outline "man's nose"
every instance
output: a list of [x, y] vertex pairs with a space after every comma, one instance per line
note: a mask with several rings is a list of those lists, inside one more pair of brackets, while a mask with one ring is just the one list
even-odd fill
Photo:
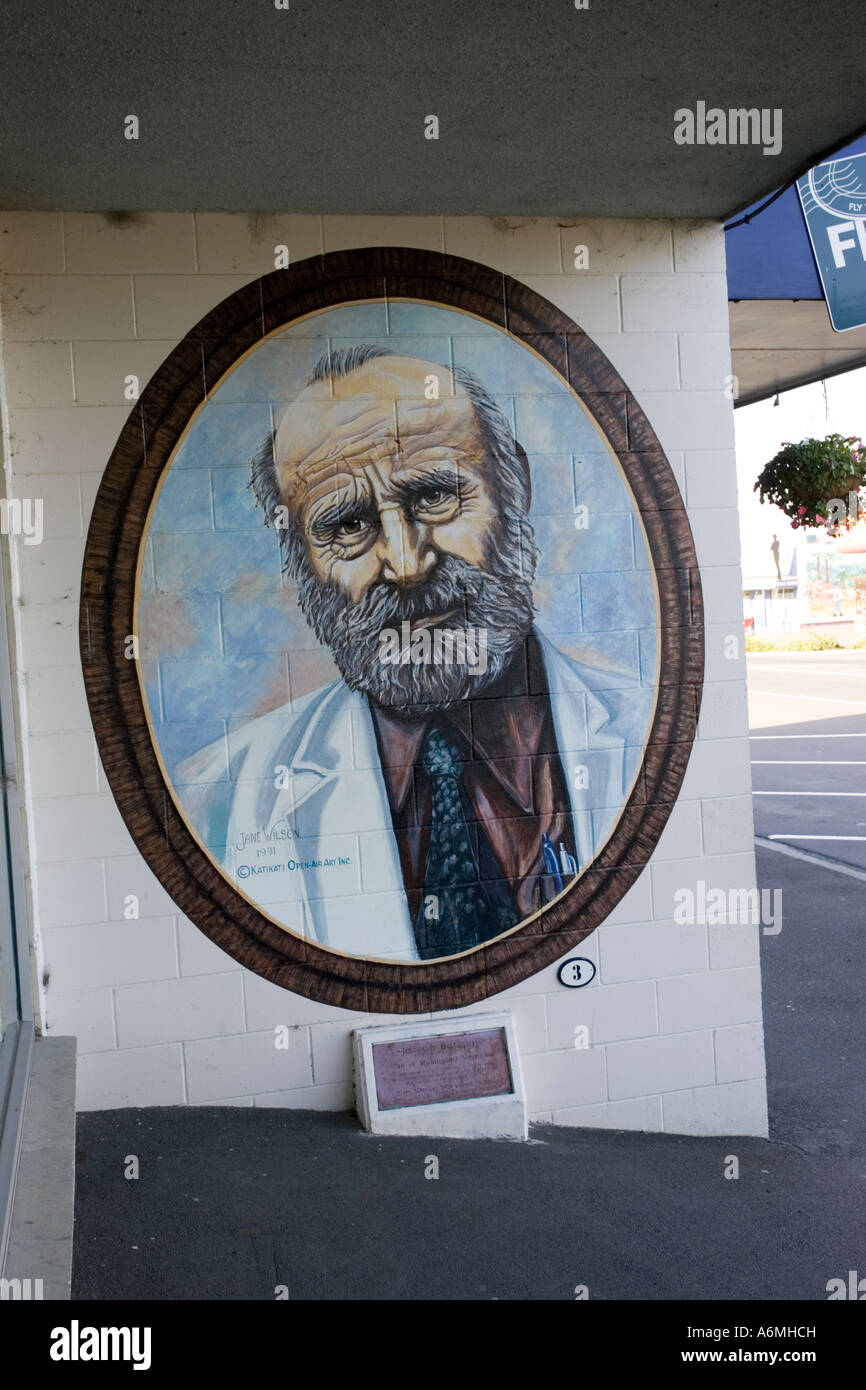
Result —
[[403, 584], [416, 584], [423, 581], [436, 564], [436, 552], [425, 527], [409, 520], [399, 507], [380, 509], [381, 538], [380, 543], [380, 555], [383, 579]]

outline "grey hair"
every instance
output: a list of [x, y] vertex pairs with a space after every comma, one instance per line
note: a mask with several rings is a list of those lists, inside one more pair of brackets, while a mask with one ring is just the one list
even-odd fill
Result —
[[[526, 453], [515, 437], [502, 410], [474, 375], [466, 368], [455, 366], [452, 375], [470, 398], [488, 455], [495, 468], [494, 478], [499, 496], [501, 516], [510, 541], [518, 548], [518, 566], [531, 580], [537, 561], [537, 550], [528, 516], [531, 499], [530, 471]], [[279, 532], [285, 572], [296, 583], [304, 569], [304, 539], [298, 527], [278, 513], [281, 503], [275, 456], [276, 429], [267, 432], [252, 456], [250, 486], [263, 513], [266, 526], [274, 526]], [[307, 380], [306, 386], [328, 379], [339, 380], [373, 359], [398, 355], [385, 348], [371, 344], [361, 344], [349, 348], [330, 350], [320, 357]]]

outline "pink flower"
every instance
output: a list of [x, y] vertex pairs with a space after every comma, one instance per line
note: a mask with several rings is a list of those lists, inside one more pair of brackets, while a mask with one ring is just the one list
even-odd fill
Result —
[[806, 512], [805, 506], [801, 505], [798, 509], [798, 515], [804, 516]]

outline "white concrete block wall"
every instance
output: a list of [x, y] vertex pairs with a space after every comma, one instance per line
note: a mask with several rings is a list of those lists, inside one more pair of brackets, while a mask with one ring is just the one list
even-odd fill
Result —
[[[288, 243], [292, 259], [353, 246], [399, 244], [442, 250], [487, 263], [524, 281], [566, 311], [600, 344], [641, 404], [664, 445], [688, 508], [703, 577], [707, 625], [706, 682], [698, 735], [681, 796], [648, 868], [604, 924], [579, 948], [599, 969], [586, 991], [566, 991], [551, 967], [471, 1010], [507, 1006], [515, 1011], [532, 1117], [562, 1124], [693, 1133], [766, 1133], [766, 1116], [757, 927], [682, 925], [673, 920], [678, 888], [755, 886], [732, 409], [723, 389], [730, 370], [723, 234], [716, 224], [621, 220], [575, 221], [429, 217], [393, 218], [155, 214], [113, 224], [100, 214], [0, 213], [6, 492], [8, 496], [44, 498], [45, 537], [38, 547], [9, 536], [13, 616], [21, 709], [21, 754], [34, 929], [44, 1029], [78, 1035], [80, 1108], [182, 1103], [347, 1108], [352, 1104], [350, 1029], [378, 1020], [296, 997], [243, 970], [184, 918], [141, 859], [114, 805], [98, 761], [77, 654], [77, 603], [86, 527], [102, 470], [126, 417], [123, 378], [133, 372], [144, 382], [195, 321], [234, 289], [272, 269], [275, 244]], [[140, 920], [124, 920], [124, 898], [140, 898]], [[277, 1024], [290, 1026], [290, 1048], [274, 1049]], [[574, 1048], [575, 1026], [588, 1027], [591, 1047]], [[588, 248], [589, 268], [573, 268], [577, 245]]]

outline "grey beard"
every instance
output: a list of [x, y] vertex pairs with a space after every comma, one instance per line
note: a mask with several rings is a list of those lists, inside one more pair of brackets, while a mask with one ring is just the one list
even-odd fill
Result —
[[[533, 624], [532, 582], [504, 566], [499, 560], [484, 571], [454, 556], [444, 556], [426, 581], [410, 587], [381, 582], [374, 584], [357, 604], [351, 606], [343, 594], [316, 579], [304, 555], [295, 560], [300, 606], [315, 635], [330, 650], [346, 684], [381, 705], [402, 708], [416, 706], [443, 709], [478, 694], [496, 680]], [[471, 672], [465, 663], [392, 664], [381, 660], [380, 635], [385, 628], [400, 629], [400, 623], [451, 612], [441, 625], [453, 633], [471, 629], [487, 633], [487, 668], [482, 672]]]

